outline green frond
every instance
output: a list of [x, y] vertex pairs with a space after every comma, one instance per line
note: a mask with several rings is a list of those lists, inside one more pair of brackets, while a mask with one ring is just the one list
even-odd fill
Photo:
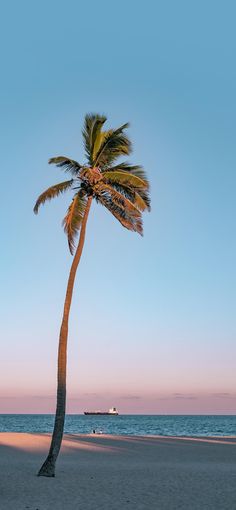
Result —
[[100, 137], [101, 129], [103, 125], [107, 120], [105, 116], [97, 114], [91, 113], [85, 116], [84, 127], [82, 133], [84, 141], [84, 145], [86, 154], [88, 161], [91, 166], [93, 165], [94, 146], [97, 145]]
[[141, 179], [147, 182], [148, 182], [145, 171], [144, 170], [142, 166], [138, 165], [131, 165], [127, 162], [123, 162], [111, 167], [108, 168], [104, 171], [123, 171], [133, 174], [131, 175], [135, 175]]
[[68, 240], [69, 248], [72, 255], [75, 248], [75, 242], [76, 236], [80, 228], [86, 206], [87, 200], [81, 193], [76, 193], [68, 209], [65, 217], [63, 220], [63, 224], [64, 230], [67, 236]]
[[110, 183], [125, 184], [130, 186], [131, 187], [139, 188], [144, 189], [148, 189], [149, 184], [146, 180], [142, 179], [139, 177], [126, 171], [120, 171], [116, 170], [118, 171], [107, 171], [102, 174], [105, 179]]
[[79, 172], [82, 167], [77, 161], [70, 159], [64, 156], [57, 156], [59, 157], [54, 157], [49, 159], [49, 164], [56, 164], [57, 167], [61, 167], [66, 172], [70, 172], [72, 175], [77, 176], [78, 176]]
[[43, 192], [38, 198], [33, 209], [35, 214], [37, 214], [39, 209], [40, 205], [44, 204], [47, 200], [50, 200], [55, 197], [69, 189], [72, 185], [74, 181], [72, 178], [71, 180], [65, 181], [56, 185], [52, 186]]
[[[143, 211], [146, 209], [150, 211], [149, 183], [144, 170], [141, 166], [137, 165], [131, 165], [127, 162], [123, 162], [108, 169], [101, 173], [106, 174], [109, 172], [115, 173], [120, 171], [129, 173], [129, 174], [138, 178], [145, 182], [147, 184], [146, 189], [135, 186], [132, 186], [132, 190], [136, 195], [136, 199], [134, 196], [132, 201], [136, 204], [139, 209]], [[117, 183], [113, 182], [111, 184], [117, 188]], [[127, 185], [123, 183], [122, 184], [124, 188]], [[123, 189], [121, 192], [125, 192]]]
[[101, 131], [98, 133], [97, 134], [93, 148], [92, 157], [92, 161], [95, 165], [98, 153], [105, 140], [108, 135], [108, 133], [111, 133], [112, 131], [113, 130]]
[[122, 132], [130, 125], [127, 123], [115, 130], [111, 130], [104, 132], [103, 138], [104, 138], [96, 155], [96, 159], [94, 163], [95, 166], [103, 167], [112, 164], [117, 158], [121, 156], [130, 154], [131, 150], [131, 143], [127, 135]]

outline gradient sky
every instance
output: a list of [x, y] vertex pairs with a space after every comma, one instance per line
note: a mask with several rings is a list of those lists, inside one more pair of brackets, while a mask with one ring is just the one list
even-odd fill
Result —
[[115, 2], [36, 1], [8, 2], [2, 7], [1, 46], [1, 214], [1, 301], [0, 412], [54, 412], [57, 342], [66, 284], [71, 260], [61, 222], [69, 197], [59, 198], [42, 209], [36, 218], [32, 211], [35, 199], [42, 190], [64, 178], [60, 170], [46, 165], [49, 157], [61, 154], [83, 161], [81, 130], [84, 114], [89, 111], [105, 113], [114, 127], [130, 120], [134, 151], [130, 160], [145, 166], [151, 183], [152, 213], [144, 217], [144, 239], [125, 230], [106, 210], [94, 205], [88, 224], [86, 245], [77, 278], [70, 324], [68, 368], [68, 412], [82, 412], [87, 408], [106, 408], [115, 404], [122, 413], [236, 413], [236, 384], [235, 369], [236, 351], [235, 332], [236, 279], [235, 204], [236, 175], [235, 130], [236, 117], [235, 22], [236, 10], [234, 1], [177, 1]]

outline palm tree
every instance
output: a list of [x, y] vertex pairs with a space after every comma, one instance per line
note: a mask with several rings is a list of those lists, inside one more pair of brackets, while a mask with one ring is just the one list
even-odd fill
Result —
[[[38, 197], [33, 212], [38, 213], [39, 206], [68, 190], [72, 190], [73, 194], [72, 199], [63, 222], [65, 232], [67, 236], [70, 252], [74, 256], [70, 271], [67, 287], [59, 339], [57, 383], [57, 402], [53, 434], [48, 455], [37, 476], [44, 476], [51, 477], [55, 476], [55, 465], [60, 449], [63, 436], [66, 401], [66, 376], [67, 354], [68, 322], [74, 284], [77, 269], [83, 249], [87, 222], [91, 204], [93, 200], [107, 208], [123, 226], [142, 235], [142, 212], [150, 209], [150, 201], [148, 192], [149, 186], [144, 170], [139, 166], [133, 166], [126, 162], [117, 162], [120, 156], [129, 155], [131, 151], [131, 143], [124, 131], [130, 125], [126, 123], [117, 129], [102, 130], [107, 117], [96, 114], [86, 114], [84, 123], [84, 127], [82, 132], [86, 156], [86, 164], [81, 164], [64, 156], [54, 157], [49, 160], [49, 164], [55, 164], [63, 170], [71, 174], [71, 179], [64, 181], [49, 188]], [[78, 245], [76, 247], [76, 238], [79, 231], [80, 233]]]

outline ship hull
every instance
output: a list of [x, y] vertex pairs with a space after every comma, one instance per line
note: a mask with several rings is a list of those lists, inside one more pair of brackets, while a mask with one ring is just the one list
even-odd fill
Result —
[[88, 412], [84, 412], [84, 415], [101, 416], [99, 415], [106, 416], [116, 416], [118, 415], [118, 411], [117, 413], [101, 412], [92, 412], [86, 411]]

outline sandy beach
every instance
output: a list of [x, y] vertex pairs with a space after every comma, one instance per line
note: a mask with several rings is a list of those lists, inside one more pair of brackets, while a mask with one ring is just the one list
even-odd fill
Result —
[[201, 439], [189, 438], [112, 436], [96, 435], [65, 435], [62, 451], [58, 461], [56, 477], [52, 479], [37, 477], [36, 473], [47, 451], [50, 438], [48, 434], [0, 433], [0, 510], [59, 510], [63, 509], [78, 510], [158, 509], [162, 510], [187, 509], [236, 510], [236, 438], [209, 438]]

